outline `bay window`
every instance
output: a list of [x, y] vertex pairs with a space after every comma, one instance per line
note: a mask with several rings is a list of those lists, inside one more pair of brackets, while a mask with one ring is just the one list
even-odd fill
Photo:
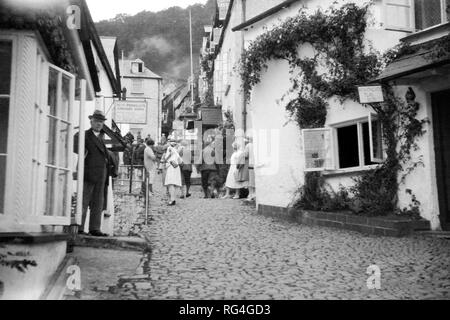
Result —
[[24, 33], [12, 31], [10, 35], [2, 35], [0, 39], [0, 212], [1, 232], [15, 231], [20, 232], [36, 232], [40, 225], [70, 225], [71, 197], [71, 173], [73, 133], [72, 116], [75, 94], [75, 76], [51, 64], [40, 40], [35, 37], [33, 33]]

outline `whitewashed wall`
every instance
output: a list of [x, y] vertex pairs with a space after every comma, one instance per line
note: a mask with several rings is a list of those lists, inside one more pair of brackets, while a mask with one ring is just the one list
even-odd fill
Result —
[[[303, 183], [303, 160], [302, 147], [299, 141], [301, 136], [296, 124], [290, 123], [286, 125], [286, 118], [285, 103], [277, 104], [277, 100], [290, 88], [288, 69], [286, 63], [278, 61], [271, 61], [268, 65], [268, 70], [264, 72], [260, 83], [254, 87], [250, 107], [253, 126], [255, 130], [270, 128], [279, 129], [281, 133], [280, 144], [280, 169], [278, 174], [270, 175], [261, 174], [261, 169], [257, 169], [257, 195], [259, 204], [286, 207], [293, 200], [293, 192]], [[413, 158], [423, 155], [424, 167], [419, 167], [406, 179], [406, 183], [399, 190], [399, 204], [400, 208], [407, 207], [411, 202], [411, 197], [405, 193], [406, 189], [411, 188], [421, 203], [421, 213], [423, 217], [431, 221], [433, 230], [439, 228], [438, 207], [432, 126], [428, 125], [426, 134], [418, 140], [419, 150], [413, 153]], [[367, 40], [371, 42], [378, 51], [382, 52], [396, 45], [400, 39], [407, 34], [403, 32], [384, 30], [382, 24], [382, 9], [381, 2], [377, 1], [375, 6], [371, 9], [372, 17], [367, 33]], [[331, 1], [305, 1], [262, 21], [245, 32], [246, 46], [267, 28], [279, 23], [289, 16], [296, 14], [301, 5], [305, 5], [310, 9], [320, 5], [325, 8], [329, 5]], [[332, 98], [327, 117], [326, 125], [331, 125], [337, 123], [356, 119], [367, 115], [368, 109], [353, 101], [347, 101], [342, 104]], [[434, 82], [427, 82], [413, 86], [421, 107], [418, 118], [431, 118], [430, 92], [450, 87], [450, 81], [441, 79]], [[326, 182], [336, 190], [340, 185], [349, 186], [353, 184], [352, 177], [357, 176], [357, 172], [350, 173], [326, 175]], [[408, 86], [399, 86], [398, 91], [399, 97], [404, 97]], [[285, 140], [291, 143], [284, 144]]]
[[132, 78], [122, 78], [122, 87], [127, 88], [127, 100], [134, 101], [144, 100], [144, 96], [148, 107], [147, 118], [147, 125], [129, 125], [130, 130], [137, 130], [142, 131], [141, 134], [144, 139], [149, 133], [153, 139], [158, 139], [161, 132], [161, 116], [162, 94], [161, 80], [153, 79], [144, 79], [144, 94], [140, 95], [136, 95], [132, 94]]

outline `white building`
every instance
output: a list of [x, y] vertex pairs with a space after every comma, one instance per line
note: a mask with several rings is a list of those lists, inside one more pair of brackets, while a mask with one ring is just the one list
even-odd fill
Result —
[[[88, 100], [94, 105], [96, 94], [102, 90], [95, 67], [96, 62], [92, 57], [91, 50], [96, 51], [97, 61], [108, 69], [107, 58], [103, 51], [91, 17], [85, 1], [48, 1], [35, 6], [32, 2], [17, 4], [12, 2], [0, 4], [0, 68], [2, 76], [0, 84], [0, 252], [26, 253], [22, 258], [34, 261], [37, 266], [30, 266], [25, 273], [0, 265], [0, 281], [3, 288], [0, 299], [33, 299], [55, 297], [54, 287], [48, 287], [61, 273], [65, 273], [67, 265], [74, 262], [66, 257], [68, 234], [67, 229], [77, 218], [75, 212], [71, 214], [73, 193], [77, 191], [73, 184], [73, 137], [81, 120], [87, 121], [88, 114], [76, 111], [77, 105], [85, 105]], [[88, 28], [67, 28], [65, 12], [68, 6], [75, 3], [81, 8], [82, 18]], [[108, 86], [116, 95], [121, 93], [114, 77], [109, 77]], [[36, 20], [45, 21], [48, 28], [41, 28]], [[18, 258], [7, 255], [6, 261]], [[83, 113], [83, 119], [78, 117]]]
[[[147, 68], [142, 60], [138, 59], [134, 60], [120, 60], [122, 88], [126, 88], [126, 97], [127, 101], [138, 104], [142, 104], [142, 108], [143, 112], [137, 116], [138, 120], [134, 123], [128, 123], [131, 132], [136, 138], [139, 134], [144, 140], [149, 134], [156, 142], [161, 134], [162, 108], [162, 78]], [[122, 123], [115, 114], [115, 118], [118, 123]]]
[[[233, 109], [237, 127], [248, 129], [274, 131], [273, 149], [268, 153], [259, 154], [256, 182], [258, 207], [288, 208], [295, 197], [295, 193], [304, 182], [305, 164], [305, 154], [301, 131], [295, 122], [291, 121], [280, 99], [286, 94], [291, 86], [288, 62], [280, 60], [269, 60], [267, 70], [263, 70], [261, 80], [252, 90], [250, 103], [242, 102], [239, 76], [226, 72], [237, 66], [243, 43], [246, 47], [259, 36], [290, 17], [297, 15], [302, 7], [312, 13], [318, 8], [326, 9], [332, 5], [332, 0], [276, 1], [239, 0], [230, 2], [227, 20], [224, 24], [224, 32], [216, 50], [217, 56], [215, 62], [226, 74], [215, 78], [216, 94], [222, 101], [224, 109]], [[413, 89], [420, 107], [417, 117], [430, 119], [431, 123], [425, 126], [426, 133], [418, 139], [419, 150], [413, 152], [413, 158], [422, 157], [423, 165], [416, 168], [399, 187], [398, 195], [400, 208], [407, 207], [412, 199], [405, 191], [411, 188], [420, 202], [420, 215], [430, 221], [433, 229], [447, 228], [450, 220], [447, 202], [450, 192], [445, 185], [450, 174], [446, 169], [446, 152], [450, 147], [444, 123], [447, 116], [445, 105], [450, 87], [448, 61], [441, 61], [436, 65], [428, 65], [415, 56], [402, 62], [398, 62], [389, 67], [379, 81], [396, 81], [398, 97], [404, 97], [409, 87]], [[402, 42], [416, 45], [448, 35], [449, 28], [446, 10], [449, 1], [441, 0], [426, 1], [420, 0], [386, 1], [378, 0], [371, 6], [369, 24], [366, 34], [366, 40], [371, 41], [376, 50], [384, 52]], [[330, 132], [332, 137], [329, 156], [332, 166], [323, 169], [324, 180], [337, 191], [339, 185], [348, 186], [353, 184], [353, 178], [362, 172], [373, 169], [375, 165], [364, 152], [367, 139], [368, 108], [354, 101], [347, 100], [342, 103], [335, 99], [330, 99], [325, 128], [325, 132]], [[356, 141], [354, 149], [345, 149], [356, 160], [348, 164], [338, 151], [346, 143], [336, 138], [346, 130], [351, 130], [350, 138]], [[305, 45], [299, 49], [303, 57], [312, 53]]]

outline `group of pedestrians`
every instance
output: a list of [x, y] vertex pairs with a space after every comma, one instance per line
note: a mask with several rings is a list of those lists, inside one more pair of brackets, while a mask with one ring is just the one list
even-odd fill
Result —
[[[168, 204], [170, 207], [176, 205], [177, 197], [179, 193], [182, 199], [191, 197], [191, 178], [194, 164], [194, 156], [189, 140], [178, 140], [172, 136], [166, 137], [162, 136], [159, 143], [155, 145], [155, 141], [148, 137], [145, 143], [147, 145], [143, 151], [143, 164], [148, 175], [148, 188], [150, 195], [153, 195], [153, 187], [157, 174], [161, 175], [163, 185], [166, 189], [167, 195], [169, 199]], [[241, 189], [248, 189], [248, 194], [247, 201], [253, 201], [255, 198], [255, 177], [253, 163], [253, 143], [250, 137], [246, 138], [243, 143], [233, 142], [233, 152], [229, 169], [225, 183], [219, 181], [219, 166], [216, 160], [215, 147], [215, 142], [213, 137], [208, 137], [204, 143], [204, 147], [202, 151], [202, 162], [196, 165], [196, 169], [201, 175], [201, 183], [205, 198], [211, 198], [218, 197], [222, 189], [226, 190], [225, 194], [221, 199], [231, 198], [235, 199], [240, 198], [240, 193]]]

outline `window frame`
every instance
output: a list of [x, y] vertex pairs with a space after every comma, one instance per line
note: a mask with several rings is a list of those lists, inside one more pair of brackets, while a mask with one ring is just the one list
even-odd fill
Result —
[[[73, 142], [73, 115], [75, 96], [75, 75], [67, 72], [50, 63], [46, 49], [38, 33], [11, 30], [4, 34], [0, 34], [0, 41], [10, 41], [12, 45], [11, 88], [10, 93], [8, 134], [7, 147], [7, 164], [5, 190], [5, 210], [0, 215], [0, 224], [2, 232], [33, 232], [30, 230], [40, 231], [42, 226], [70, 226], [71, 217], [72, 179], [71, 170]], [[31, 201], [31, 211], [22, 212], [20, 222], [16, 220], [17, 214], [13, 211], [15, 198], [13, 186], [15, 170], [13, 164], [18, 151], [14, 139], [18, 114], [17, 102], [19, 93], [16, 88], [18, 81], [22, 81], [22, 74], [17, 74], [22, 67], [21, 60], [24, 55], [23, 51], [24, 42], [31, 37], [35, 43], [34, 48], [34, 69], [30, 77], [33, 84], [29, 92], [33, 97], [33, 105], [22, 106], [31, 112], [41, 114], [41, 110], [48, 111], [48, 107], [46, 101], [48, 97], [48, 67], [51, 66], [70, 78], [68, 100], [70, 111], [67, 115], [69, 124], [67, 137], [68, 151], [66, 155], [68, 168], [66, 183], [65, 207], [66, 211], [54, 216], [46, 216], [39, 211], [39, 203], [45, 203], [45, 194], [42, 199], [34, 198], [36, 192], [46, 188], [45, 177], [39, 176], [34, 168], [34, 163], [42, 162], [42, 154], [47, 161], [48, 146], [44, 143], [47, 127], [41, 129], [46, 123], [41, 120], [46, 116], [45, 112], [39, 117], [32, 116], [29, 124], [33, 134], [39, 130], [39, 135], [33, 135], [34, 139], [30, 142], [31, 146], [30, 157], [26, 159], [31, 168], [30, 189], [32, 194], [26, 195], [27, 201]], [[41, 66], [36, 65], [41, 54]], [[38, 85], [42, 86], [44, 90], [38, 91]]]
[[[73, 193], [72, 178], [72, 160], [74, 121], [73, 113], [74, 109], [75, 91], [75, 76], [68, 72], [46, 61], [44, 65], [46, 83], [43, 84], [45, 92], [41, 99], [43, 104], [44, 112], [40, 114], [39, 121], [44, 123], [43, 130], [40, 131], [40, 135], [36, 143], [40, 146], [40, 150], [36, 153], [40, 158], [41, 165], [37, 174], [39, 178], [36, 183], [38, 185], [37, 189], [32, 191], [37, 198], [36, 203], [37, 206], [33, 208], [31, 223], [42, 225], [65, 226], [70, 225], [71, 221], [72, 193]], [[62, 119], [58, 116], [51, 116], [48, 104], [48, 88], [49, 74], [51, 68], [58, 72], [57, 89], [57, 105], [61, 106], [62, 83], [62, 79], [64, 75], [70, 78], [69, 87], [69, 110], [67, 116], [67, 120]], [[60, 190], [58, 175], [60, 171], [64, 171], [67, 176], [65, 194], [59, 199], [53, 196], [51, 209], [55, 211], [50, 215], [46, 213], [47, 208], [46, 205], [48, 188], [47, 173], [48, 168], [56, 171], [53, 182], [54, 186], [53, 190]], [[57, 134], [55, 138], [56, 143], [54, 152], [57, 160], [55, 165], [49, 164], [48, 153], [48, 146], [46, 139], [48, 140], [49, 122], [49, 118], [57, 120], [56, 130]], [[68, 126], [67, 141], [68, 145], [67, 147], [68, 151], [66, 155], [67, 159], [67, 167], [63, 167], [59, 165], [60, 147], [59, 134], [61, 130], [61, 122]], [[55, 210], [58, 208], [57, 201], [65, 199], [65, 203], [61, 207], [66, 209], [61, 214]]]
[[[304, 170], [305, 172], [309, 172], [330, 171], [335, 170], [336, 164], [334, 154], [335, 148], [334, 143], [334, 139], [335, 133], [331, 127], [325, 127], [323, 128], [302, 129], [302, 142], [303, 148], [304, 166]], [[306, 154], [305, 133], [308, 132], [316, 132], [318, 131], [322, 131], [327, 132], [330, 136], [330, 149], [331, 147], [330, 154], [331, 165], [330, 167], [322, 166], [324, 167], [308, 168], [306, 166]]]
[[[377, 118], [376, 114], [369, 112], [368, 116], [366, 116], [351, 120], [330, 125], [333, 130], [333, 146], [334, 150], [333, 154], [334, 158], [335, 170], [339, 171], [342, 170], [349, 170], [347, 171], [370, 169], [377, 166], [385, 161], [385, 145], [381, 134], [381, 139], [380, 143], [382, 147], [383, 159], [378, 158], [374, 157], [373, 150], [373, 129], [371, 125], [371, 121]], [[340, 166], [339, 151], [338, 134], [338, 129], [350, 126], [357, 125], [358, 152], [359, 166], [350, 167], [342, 168]], [[376, 162], [375, 164], [365, 165], [364, 144], [363, 129], [362, 125], [365, 123], [368, 123], [369, 131], [369, 138], [370, 152], [369, 156], [371, 162]], [[380, 130], [383, 130], [382, 126]]]
[[[394, 31], [400, 31], [405, 32], [412, 33], [416, 31], [415, 20], [415, 9], [414, 0], [407, 0], [409, 1], [409, 5], [410, 6], [391, 3], [395, 0], [383, 0], [383, 21], [384, 29]], [[406, 27], [397, 26], [388, 24], [387, 18], [388, 14], [387, 13], [389, 9], [388, 6], [396, 6], [400, 7], [409, 8], [409, 12], [410, 26]]]
[[[132, 78], [131, 81], [131, 94], [144, 94], [144, 79], [138, 78]], [[135, 84], [139, 81], [140, 84], [139, 89], [136, 89], [136, 85]]]
[[[383, 14], [382, 12], [383, 20], [383, 25], [384, 29], [394, 31], [406, 32], [411, 33], [421, 32], [421, 31], [430, 29], [443, 24], [447, 23], [449, 18], [447, 12], [446, 13], [447, 5], [446, 0], [440, 0], [441, 14], [441, 19], [440, 23], [423, 29], [417, 29], [415, 12], [416, 13], [415, 0], [409, 0], [409, 6], [391, 3], [395, 0], [383, 0], [382, 4], [383, 8]], [[410, 27], [404, 27], [392, 25], [388, 24], [387, 18], [388, 14], [389, 6], [396, 6], [409, 8], [410, 23]]]
[[380, 140], [381, 152], [382, 158], [378, 158], [374, 153], [373, 134], [373, 121], [378, 121], [378, 117], [376, 113], [369, 112], [368, 120], [369, 134], [370, 154], [371, 162], [378, 163], [382, 163], [385, 161], [386, 157], [385, 153], [386, 149], [383, 138], [383, 131], [384, 129], [382, 123], [379, 123], [379, 128], [377, 128], [381, 131]]
[[[53, 202], [51, 208], [55, 211], [50, 214], [45, 213], [41, 214], [37, 213], [38, 220], [45, 224], [60, 225], [69, 225], [71, 217], [72, 179], [72, 171], [73, 129], [73, 117], [75, 93], [75, 76], [68, 72], [48, 62], [48, 74], [51, 68], [58, 72], [57, 85], [57, 108], [62, 106], [61, 98], [62, 94], [63, 76], [69, 77], [69, 109], [67, 113], [67, 120], [61, 118], [58, 109], [56, 116], [50, 114], [50, 108], [45, 100], [46, 111], [43, 116], [46, 119], [51, 119], [56, 120], [56, 131], [57, 135], [55, 138], [56, 143], [54, 152], [56, 160], [55, 165], [50, 164], [48, 158], [42, 169], [45, 171], [49, 169], [56, 170], [56, 174], [54, 177], [54, 190], [60, 190], [58, 175], [64, 171], [67, 177], [65, 195], [65, 210], [60, 216], [56, 210], [58, 207], [57, 200], [63, 200], [56, 197], [52, 198]], [[67, 140], [66, 167], [60, 165], [61, 159], [59, 159], [61, 143], [59, 138], [62, 130], [61, 124], [67, 125]], [[42, 182], [45, 188], [45, 196], [40, 199], [46, 199], [48, 186], [45, 182], [46, 176], [44, 172], [44, 180]], [[43, 146], [43, 152], [48, 153], [48, 145], [42, 143], [39, 145]], [[50, 122], [44, 122], [49, 124], [45, 128], [45, 132], [48, 132]], [[48, 87], [48, 80], [46, 84]], [[48, 99], [48, 91], [47, 96]]]
[[[421, 29], [419, 29], [415, 28], [415, 32], [419, 32], [437, 27], [438, 26], [444, 24], [448, 22], [447, 5], [447, 0], [439, 0], [440, 2], [440, 8], [441, 12], [440, 13], [441, 17], [440, 22], [439, 24], [434, 25]], [[414, 23], [416, 22], [415, 19], [415, 10], [414, 13]], [[414, 0], [412, 0], [413, 2], [414, 4]]]
[[11, 74], [10, 91], [8, 96], [9, 100], [8, 125], [8, 132], [6, 153], [3, 154], [6, 158], [5, 186], [4, 191], [4, 212], [0, 212], [0, 223], [4, 220], [8, 220], [10, 215], [8, 212], [11, 212], [10, 208], [10, 202], [12, 198], [10, 184], [12, 180], [12, 172], [9, 167], [11, 160], [9, 155], [13, 154], [15, 147], [11, 130], [14, 123], [14, 109], [16, 93], [15, 85], [17, 81], [17, 66], [19, 39], [17, 35], [11, 34], [0, 34], [0, 40], [12, 43], [11, 44]]

